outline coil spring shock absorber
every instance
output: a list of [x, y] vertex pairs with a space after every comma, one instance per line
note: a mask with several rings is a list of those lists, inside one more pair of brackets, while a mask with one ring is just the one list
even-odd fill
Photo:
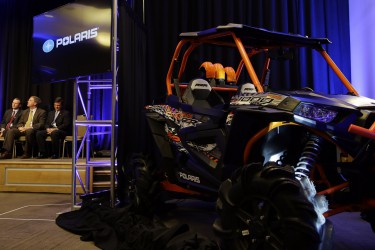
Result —
[[328, 203], [324, 195], [317, 195], [315, 187], [309, 178], [310, 170], [313, 168], [316, 161], [319, 156], [323, 139], [315, 135], [310, 135], [297, 164], [295, 168], [295, 174], [296, 178], [300, 181], [302, 188], [307, 198], [313, 205], [316, 213], [318, 217], [316, 223], [317, 230], [325, 223], [325, 218], [323, 215], [328, 209]]
[[310, 135], [297, 164], [296, 165], [295, 170], [295, 174], [297, 179], [300, 180], [304, 177], [309, 177], [310, 170], [312, 169], [320, 153], [322, 141], [322, 138], [318, 136], [314, 135]]

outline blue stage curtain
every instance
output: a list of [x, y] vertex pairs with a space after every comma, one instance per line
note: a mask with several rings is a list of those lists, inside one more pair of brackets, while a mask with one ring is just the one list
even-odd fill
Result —
[[[32, 42], [33, 16], [57, 7], [67, 2], [69, 0], [53, 0], [49, 1], [39, 0], [1, 0], [0, 3], [0, 95], [0, 118], [5, 109], [9, 108], [13, 98], [17, 97], [21, 99], [24, 108], [26, 108], [26, 103], [29, 96], [34, 95], [39, 96], [43, 102], [42, 107], [48, 109], [53, 108], [53, 101], [55, 97], [60, 96], [67, 100], [72, 100], [72, 82], [52, 84], [31, 84], [31, 56]], [[69, 110], [72, 106], [71, 103], [67, 102], [66, 105]]]
[[[91, 111], [93, 120], [112, 120], [111, 114], [112, 110], [112, 89], [103, 89], [101, 90], [92, 90], [91, 103]], [[93, 127], [91, 132], [98, 133], [91, 138], [93, 143], [92, 145], [94, 150], [97, 151], [106, 150], [110, 149], [111, 137], [111, 133], [110, 135], [111, 129], [108, 127]], [[95, 80], [106, 79], [104, 80], [112, 79], [112, 75], [110, 72], [105, 74], [101, 74], [91, 77], [91, 79], [97, 79]], [[118, 118], [113, 118], [116, 120]]]
[[29, 89], [28, 85], [29, 81], [28, 66], [30, 63], [29, 58], [24, 56], [30, 48], [30, 42], [28, 42], [28, 38], [31, 34], [32, 29], [31, 14], [29, 10], [31, 7], [30, 2], [25, 0], [17, 0], [13, 1], [0, 1], [0, 91], [1, 95], [0, 102], [0, 115], [2, 116], [4, 109], [9, 108], [13, 98], [18, 97], [24, 100]]
[[[149, 49], [151, 56], [148, 67], [151, 72], [150, 77], [150, 83], [161, 84], [165, 82], [165, 78], [173, 51], [178, 41], [178, 34], [182, 32], [201, 30], [229, 23], [240, 23], [261, 28], [313, 37], [327, 37], [333, 43], [325, 47], [327, 51], [350, 80], [350, 54], [348, 0], [295, 0], [281, 1], [277, 0], [249, 1], [206, 0], [206, 1], [195, 0], [183, 1], [165, 0], [163, 1], [146, 1], [146, 25], [149, 31], [148, 35]], [[339, 80], [332, 71], [323, 66], [321, 55], [305, 52], [298, 55], [299, 63], [284, 66], [276, 69], [271, 65], [272, 73], [270, 80], [271, 87], [291, 89], [309, 86], [319, 92], [338, 93], [346, 93], [346, 89], [337, 84]], [[233, 57], [225, 51], [220, 51], [220, 60]], [[210, 52], [204, 52], [198, 56], [210, 58]], [[278, 77], [271, 77], [274, 75], [280, 75], [286, 82], [280, 82]], [[162, 94], [165, 89], [156, 92], [155, 97]], [[318, 70], [319, 74], [314, 73]]]
[[[128, 8], [126, 12], [125, 24], [119, 26], [124, 32], [120, 49], [120, 69], [122, 76], [119, 80], [119, 115], [120, 143], [124, 152], [140, 151], [149, 146], [151, 139], [146, 133], [147, 129], [142, 112], [142, 107], [156, 100], [162, 100], [165, 95], [165, 79], [170, 61], [175, 47], [178, 42], [178, 34], [182, 32], [200, 30], [232, 22], [245, 24], [268, 29], [316, 37], [327, 37], [334, 43], [325, 48], [350, 80], [349, 20], [347, 0], [289, 0], [285, 1], [275, 0], [191, 0], [187, 1], [165, 0], [145, 0], [145, 16], [141, 7], [142, 0], [133, 0], [134, 9]], [[38, 6], [45, 11], [54, 3], [62, 4], [63, 0], [1, 0], [0, 7], [0, 88], [1, 95], [0, 114], [15, 95], [25, 100], [31, 95], [38, 95], [49, 104], [54, 97], [60, 95], [69, 101], [70, 85], [30, 85], [32, 16], [37, 13]], [[273, 72], [281, 75], [289, 81], [281, 83], [271, 77], [271, 86], [294, 88], [310, 86], [317, 91], [327, 91], [331, 93], [339, 93], [344, 90], [333, 88], [337, 79], [331, 71], [326, 68], [321, 69], [319, 74], [313, 74], [313, 70], [322, 65], [319, 57], [306, 52], [298, 55], [302, 64], [293, 64], [274, 69]], [[217, 60], [233, 60], [233, 56], [222, 50]]]
[[126, 155], [132, 152], [140, 152], [145, 151], [152, 139], [145, 122], [144, 107], [151, 100], [150, 95], [152, 89], [148, 83], [148, 70], [146, 66], [147, 56], [146, 50], [147, 40], [146, 28], [142, 22], [142, 18], [136, 15], [135, 11], [130, 7], [126, 1], [119, 1], [119, 44], [120, 48], [119, 55], [119, 64], [118, 79], [119, 89], [118, 116], [119, 120], [118, 147], [118, 156], [120, 162], [124, 161]]
[[[123, 5], [120, 11], [120, 20], [119, 29], [120, 33], [119, 84], [119, 165], [123, 165], [126, 155], [135, 152], [146, 152], [153, 143], [142, 112], [144, 106], [164, 99], [166, 94], [165, 79], [173, 52], [179, 40], [178, 35], [182, 32], [202, 30], [228, 23], [240, 23], [282, 32], [286, 32], [314, 37], [327, 37], [334, 43], [326, 48], [338, 65], [350, 79], [349, 26], [347, 0], [290, 0], [286, 1], [272, 0], [253, 1], [235, 0], [191, 0], [187, 1], [165, 0], [145, 0], [145, 10], [144, 17], [140, 11], [133, 11], [125, 2], [120, 0]], [[322, 92], [336, 93], [345, 92], [342, 88], [334, 89], [334, 82], [338, 80], [326, 66], [320, 69], [319, 74], [313, 74], [314, 70], [322, 65], [320, 56], [305, 52], [298, 55], [301, 64], [293, 64], [274, 69], [275, 73], [282, 75], [288, 81], [279, 83], [277, 78], [271, 78], [271, 86], [295, 89], [308, 86]], [[220, 50], [218, 54], [206, 51], [194, 56], [199, 60], [214, 54], [218, 60], [231, 60], [235, 59], [232, 52], [228, 53], [224, 50]], [[186, 70], [188, 75], [197, 72], [201, 60], [193, 67]], [[140, 6], [142, 1], [132, 1], [133, 5]]]

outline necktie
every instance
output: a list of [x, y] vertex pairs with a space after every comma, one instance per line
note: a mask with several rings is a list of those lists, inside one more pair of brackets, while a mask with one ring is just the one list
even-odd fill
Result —
[[25, 125], [25, 127], [30, 127], [33, 119], [33, 110], [30, 110], [28, 119]]
[[8, 123], [6, 127], [6, 129], [9, 129], [11, 126], [15, 116], [16, 112], [14, 110], [13, 112], [9, 122]]
[[55, 114], [54, 119], [52, 123], [52, 126], [55, 127], [56, 127], [56, 118], [58, 117], [59, 111], [56, 111]]

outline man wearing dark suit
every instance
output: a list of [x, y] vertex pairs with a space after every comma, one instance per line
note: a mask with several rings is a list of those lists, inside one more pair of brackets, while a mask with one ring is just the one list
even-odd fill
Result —
[[21, 106], [21, 100], [18, 98], [14, 98], [12, 102], [12, 108], [5, 111], [1, 124], [0, 131], [0, 137], [5, 137], [6, 134], [11, 128], [16, 127], [17, 124], [20, 118], [22, 113]]
[[45, 110], [37, 107], [41, 102], [40, 98], [36, 96], [31, 96], [28, 101], [27, 104], [28, 109], [23, 112], [20, 118], [16, 128], [10, 129], [7, 133], [3, 144], [3, 148], [4, 152], [0, 155], [0, 159], [10, 159], [12, 156], [11, 152], [12, 152], [14, 141], [16, 139], [23, 135], [26, 137], [26, 142], [24, 150], [24, 154], [20, 159], [26, 159], [31, 157], [32, 149], [36, 147], [36, 131], [44, 129], [47, 114]]
[[36, 135], [38, 145], [39, 153], [38, 159], [47, 158], [46, 139], [49, 135], [51, 137], [52, 145], [52, 153], [51, 158], [54, 159], [58, 158], [59, 154], [60, 146], [61, 142], [65, 137], [71, 133], [72, 127], [72, 119], [69, 111], [63, 109], [63, 100], [61, 97], [57, 97], [54, 102], [54, 110], [48, 113], [47, 120], [45, 126], [46, 129], [38, 131]]

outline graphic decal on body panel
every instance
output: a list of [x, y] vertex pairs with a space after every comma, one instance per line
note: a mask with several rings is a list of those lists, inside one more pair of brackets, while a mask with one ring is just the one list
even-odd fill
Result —
[[177, 150], [183, 153], [188, 154], [188, 151], [184, 148], [178, 135], [177, 136], [176, 128], [174, 128], [165, 124], [165, 130], [170, 141], [175, 146]]
[[282, 95], [273, 93], [260, 93], [258, 94], [252, 94], [244, 96], [243, 95], [239, 95], [233, 96], [230, 102], [230, 105], [253, 105], [272, 106], [276, 106], [282, 102], [287, 96]]
[[146, 106], [146, 109], [157, 113], [161, 115], [167, 119], [171, 121], [177, 125], [181, 128], [191, 127], [191, 126], [195, 127], [197, 124], [201, 124], [202, 122], [197, 119], [193, 118], [193, 115], [189, 113], [173, 108], [167, 105], [152, 105], [154, 106], [149, 105], [151, 106]]

